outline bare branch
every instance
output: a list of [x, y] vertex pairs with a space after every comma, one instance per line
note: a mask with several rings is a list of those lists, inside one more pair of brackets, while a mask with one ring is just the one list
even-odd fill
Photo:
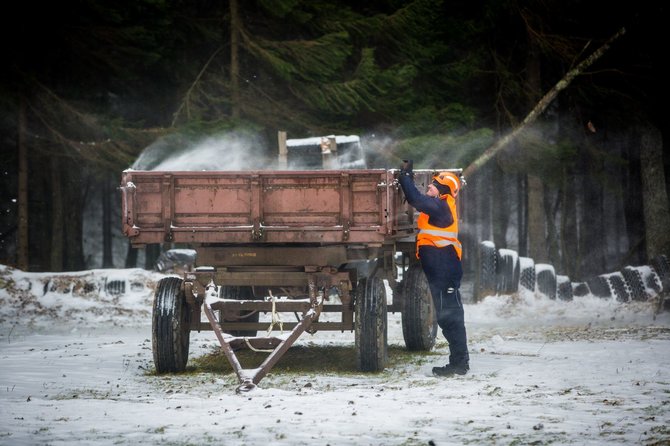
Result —
[[608, 50], [612, 43], [625, 33], [625, 28], [621, 28], [608, 40], [588, 57], [581, 62], [574, 68], [570, 70], [555, 84], [553, 88], [546, 93], [519, 125], [508, 134], [499, 139], [490, 147], [477, 159], [464, 169], [463, 175], [467, 177], [483, 166], [502, 149], [519, 136], [524, 129], [538, 118], [561, 91], [565, 89], [572, 81], [576, 77], [597, 60]]
[[210, 57], [204, 65], [187, 91], [179, 107], [173, 115], [173, 119], [171, 123], [171, 127], [175, 126], [180, 114], [185, 107], [187, 108], [187, 118], [189, 117], [188, 108], [190, 100], [190, 96], [193, 90], [200, 80], [217, 54], [224, 48], [220, 46]]

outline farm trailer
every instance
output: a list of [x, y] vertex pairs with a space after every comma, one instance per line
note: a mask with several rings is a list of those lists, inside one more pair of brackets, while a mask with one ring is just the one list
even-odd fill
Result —
[[[238, 391], [254, 388], [302, 333], [332, 330], [354, 332], [357, 366], [360, 371], [383, 371], [387, 358], [387, 311], [401, 312], [404, 341], [409, 350], [430, 350], [435, 342], [437, 324], [428, 287], [415, 255], [415, 211], [406, 202], [397, 181], [397, 169], [348, 170], [288, 171], [123, 171], [121, 186], [123, 231], [134, 247], [165, 242], [196, 249], [196, 266], [179, 277], [165, 277], [159, 282], [154, 299], [152, 318], [152, 351], [157, 373], [182, 372], [187, 364], [190, 331], [213, 330], [240, 383]], [[234, 352], [242, 347], [270, 352], [259, 368], [243, 369]], [[295, 313], [297, 322], [282, 323], [282, 335], [270, 336], [280, 313]], [[425, 190], [435, 170], [415, 170], [415, 184]], [[271, 321], [260, 322], [259, 313], [271, 314]], [[328, 320], [319, 320], [323, 313], [339, 313]], [[385, 280], [394, 292], [387, 300]], [[257, 336], [260, 330], [268, 330], [267, 335]], [[404, 272], [399, 282], [398, 267]]]

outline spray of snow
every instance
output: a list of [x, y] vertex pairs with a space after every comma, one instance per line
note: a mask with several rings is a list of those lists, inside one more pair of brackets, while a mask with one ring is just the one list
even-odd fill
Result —
[[174, 135], [158, 140], [146, 148], [138, 158], [131, 168], [135, 170], [186, 171], [214, 170], [221, 171], [246, 170], [262, 170], [274, 167], [276, 162], [276, 158], [268, 159], [266, 155], [267, 144], [260, 135], [249, 132], [230, 132], [212, 136], [193, 142], [180, 135]]

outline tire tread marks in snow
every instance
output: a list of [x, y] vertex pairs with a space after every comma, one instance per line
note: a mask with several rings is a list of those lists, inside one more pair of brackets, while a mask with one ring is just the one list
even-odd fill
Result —
[[403, 336], [407, 349], [411, 351], [430, 351], [435, 344], [438, 326], [436, 316], [428, 283], [424, 273], [418, 263], [409, 267], [400, 287], [403, 294], [402, 303], [402, 326]]
[[155, 367], [158, 373], [181, 372], [185, 370], [188, 357], [190, 332], [189, 325], [189, 308], [184, 297], [182, 289], [182, 279], [175, 277], [167, 277], [160, 280], [154, 298], [152, 320], [152, 347]]
[[374, 276], [359, 280], [355, 292], [355, 341], [357, 364], [359, 371], [371, 372], [382, 371], [386, 364], [388, 352], [387, 339], [387, 314], [385, 288], [383, 280]]

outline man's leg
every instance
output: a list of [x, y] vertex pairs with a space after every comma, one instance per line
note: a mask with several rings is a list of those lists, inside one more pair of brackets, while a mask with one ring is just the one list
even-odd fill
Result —
[[449, 343], [450, 353], [449, 363], [455, 366], [469, 367], [469, 355], [467, 345], [467, 338], [464, 320], [464, 312], [459, 290], [453, 287], [447, 287], [442, 293], [439, 305], [436, 309], [438, 320], [438, 324], [442, 330], [443, 334]]
[[437, 315], [437, 320], [442, 332], [449, 344], [450, 352], [450, 363], [444, 367], [435, 367], [432, 372], [439, 375], [448, 376], [455, 374], [465, 374], [469, 369], [469, 355], [467, 345], [467, 338], [464, 321], [464, 312], [459, 289], [462, 276], [462, 265], [454, 250], [449, 248], [441, 249], [422, 247], [420, 254], [421, 262], [429, 284], [434, 305]]

